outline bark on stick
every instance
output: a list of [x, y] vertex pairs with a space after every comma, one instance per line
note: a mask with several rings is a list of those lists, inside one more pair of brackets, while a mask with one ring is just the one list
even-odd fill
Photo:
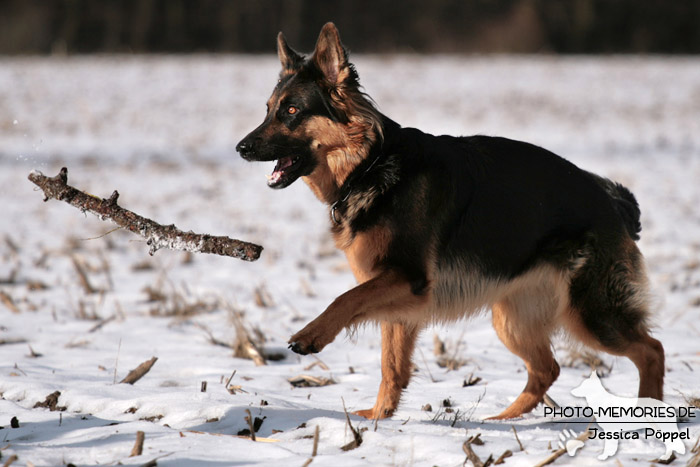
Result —
[[144, 442], [145, 438], [145, 433], [142, 431], [137, 431], [136, 436], [136, 440], [129, 457], [134, 457], [142, 455]]
[[144, 376], [150, 370], [157, 360], [157, 357], [152, 357], [151, 359], [146, 361], [142, 363], [137, 367], [129, 372], [125, 378], [120, 382], [120, 384], [124, 383], [132, 385]]
[[189, 251], [195, 253], [207, 253], [233, 257], [248, 261], [254, 261], [258, 259], [263, 247], [255, 244], [234, 239], [224, 236], [214, 236], [183, 231], [176, 228], [174, 224], [168, 225], [163, 225], [123, 208], [117, 204], [119, 193], [115, 190], [109, 198], [100, 198], [81, 191], [67, 184], [67, 168], [63, 167], [55, 177], [48, 177], [36, 171], [32, 171], [28, 178], [43, 190], [46, 201], [51, 198], [64, 201], [85, 212], [91, 212], [103, 220], [108, 219], [120, 226], [145, 238], [150, 248], [149, 254], [153, 255], [160, 248]]

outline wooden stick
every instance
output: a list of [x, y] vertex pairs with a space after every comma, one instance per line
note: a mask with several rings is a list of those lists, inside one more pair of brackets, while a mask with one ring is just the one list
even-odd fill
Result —
[[302, 467], [306, 467], [312, 463], [314, 458], [317, 454], [318, 445], [319, 439], [319, 427], [320, 426], [316, 425], [314, 435], [312, 453], [310, 458], [306, 460], [304, 464], [302, 464]]
[[258, 259], [263, 247], [255, 244], [242, 241], [223, 236], [214, 236], [181, 231], [173, 225], [161, 225], [150, 219], [138, 215], [121, 207], [116, 203], [120, 193], [114, 191], [108, 200], [87, 194], [67, 184], [67, 168], [63, 167], [55, 177], [47, 177], [36, 171], [32, 171], [27, 178], [43, 190], [46, 201], [51, 198], [64, 201], [84, 212], [91, 212], [103, 220], [108, 219], [120, 226], [145, 238], [150, 248], [149, 252], [152, 256], [159, 248], [189, 251], [195, 253], [208, 253], [239, 258], [246, 261], [254, 261]]
[[518, 443], [520, 450], [520, 451], [524, 451], [524, 447], [519, 438], [516, 430], [514, 425], [511, 425], [512, 431], [514, 432], [515, 438]]
[[353, 440], [340, 448], [342, 449], [340, 450], [347, 451], [354, 449], [358, 447], [362, 444], [363, 439], [361, 434], [358, 430], [353, 427], [350, 420], [349, 415], [345, 406], [344, 399], [341, 397], [347, 425], [350, 429], [353, 436]]
[[320, 430], [318, 425], [316, 425], [314, 435], [313, 447], [312, 452], [312, 457], [316, 457], [318, 448], [319, 440]]
[[0, 291], [0, 302], [1, 302], [9, 309], [14, 313], [20, 313], [20, 311], [14, 302], [10, 295], [3, 291]]
[[145, 433], [142, 431], [137, 431], [136, 436], [136, 440], [129, 457], [134, 457], [142, 455], [144, 441], [145, 439]]
[[248, 424], [250, 432], [250, 438], [252, 441], [256, 441], [256, 436], [255, 431], [252, 414], [251, 413], [249, 409], [244, 410], [248, 414], [246, 415], [245, 420]]
[[267, 364], [262, 351], [253, 341], [253, 340], [243, 324], [240, 314], [234, 311], [232, 315], [233, 324], [236, 329], [236, 340], [234, 343], [234, 357], [239, 358], [245, 358], [253, 360], [256, 366], [264, 366]]
[[16, 461], [18, 460], [18, 456], [14, 454], [13, 455], [9, 457], [5, 463], [4, 462], [3, 467], [8, 467]]
[[26, 343], [26, 339], [20, 338], [9, 338], [5, 339], [0, 339], [0, 345], [9, 345], [13, 344]]
[[124, 379], [120, 381], [120, 383], [133, 384], [143, 377], [150, 370], [157, 360], [157, 357], [152, 357], [151, 359], [144, 362], [134, 369], [130, 371]]
[[237, 371], [238, 370], [234, 369], [231, 375], [226, 382], [225, 387], [227, 390], [229, 386]]
[[101, 320], [91, 328], [88, 331], [88, 333], [93, 333], [102, 328], [103, 326], [116, 319], [116, 315], [114, 314], [109, 317]]
[[687, 467], [700, 467], [700, 452], [699, 452], [693, 456], [687, 463]]
[[[560, 448], [549, 456], [549, 457], [534, 466], [535, 467], [542, 467], [550, 464], [563, 455], [567, 452], [566, 448]], [[577, 437], [576, 439], [580, 441], [585, 441], [590, 436], [590, 432], [587, 428], [587, 430]]]
[[512, 451], [508, 450], [506, 450], [494, 461], [494, 465], [499, 465], [505, 463], [505, 459], [510, 457], [513, 455]]
[[84, 267], [80, 262], [74, 254], [72, 257], [72, 262], [75, 270], [79, 277], [80, 282], [84, 289], [86, 294], [93, 294], [99, 291], [94, 288], [90, 282], [87, 274]]
[[[467, 459], [471, 462], [474, 467], [484, 467], [485, 465], [471, 447], [472, 442], [475, 437], [471, 437], [465, 441], [462, 446], [463, 450], [467, 457]], [[465, 463], [466, 465], [466, 460]]]

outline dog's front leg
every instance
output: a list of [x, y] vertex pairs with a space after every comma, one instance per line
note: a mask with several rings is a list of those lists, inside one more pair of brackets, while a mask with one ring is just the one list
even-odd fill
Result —
[[429, 289], [414, 293], [409, 279], [403, 274], [394, 270], [387, 270], [338, 297], [325, 311], [300, 331], [289, 339], [290, 349], [302, 355], [319, 352], [327, 345], [345, 328], [368, 321], [388, 321], [393, 322], [412, 321], [409, 316], [427, 305], [429, 300]]
[[382, 362], [381, 367], [382, 379], [375, 405], [371, 409], [356, 411], [355, 414], [371, 419], [380, 419], [391, 417], [398, 406], [402, 392], [407, 386], [411, 377], [412, 367], [411, 358], [419, 331], [419, 326], [412, 324], [407, 324], [399, 322], [382, 322]]

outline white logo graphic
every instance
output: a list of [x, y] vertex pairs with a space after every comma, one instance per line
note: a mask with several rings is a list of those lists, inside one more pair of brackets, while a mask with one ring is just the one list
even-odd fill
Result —
[[584, 442], [576, 438], [576, 433], [571, 430], [564, 429], [559, 436], [560, 440], [558, 444], [561, 449], [566, 449], [569, 456], [575, 456], [578, 450], [579, 449], [584, 446]]
[[[651, 398], [621, 397], [610, 393], [604, 388], [594, 370], [590, 377], [570, 392], [573, 396], [585, 398], [588, 405], [596, 416], [596, 421], [601, 430], [594, 429], [590, 439], [599, 438], [604, 439], [603, 453], [598, 456], [598, 460], [604, 460], [616, 453], [619, 439], [639, 439], [641, 434], [637, 431], [642, 429], [641, 435], [650, 440], [657, 439], [665, 444], [666, 450], [660, 460], [668, 460], [674, 451], [679, 454], [685, 454], [685, 446], [681, 440], [686, 433], [679, 432], [676, 422], [676, 410], [671, 406], [661, 401]], [[569, 449], [570, 439], [566, 444], [567, 451], [572, 455]], [[572, 446], [574, 454], [576, 449]]]

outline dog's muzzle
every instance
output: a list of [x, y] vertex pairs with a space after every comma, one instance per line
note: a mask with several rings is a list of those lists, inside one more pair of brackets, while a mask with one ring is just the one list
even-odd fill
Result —
[[254, 146], [248, 138], [245, 138], [239, 142], [236, 147], [236, 151], [240, 154], [241, 157], [249, 161], [254, 155]]

